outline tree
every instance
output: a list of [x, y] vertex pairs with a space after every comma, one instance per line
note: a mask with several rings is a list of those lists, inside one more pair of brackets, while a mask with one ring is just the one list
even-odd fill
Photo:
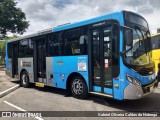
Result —
[[0, 35], [1, 37], [5, 37], [7, 33], [8, 32], [22, 34], [25, 32], [29, 25], [29, 21], [26, 21], [25, 13], [19, 8], [17, 8], [17, 2], [14, 0], [0, 0]]
[[5, 42], [0, 42], [0, 65], [4, 64], [5, 56]]

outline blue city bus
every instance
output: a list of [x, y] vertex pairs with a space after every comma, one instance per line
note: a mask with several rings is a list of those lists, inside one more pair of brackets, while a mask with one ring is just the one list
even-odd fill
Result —
[[[155, 76], [154, 64], [152, 61], [149, 48], [150, 34], [147, 21], [141, 16], [135, 13], [127, 11], [121, 11], [109, 14], [83, 21], [79, 22], [66, 24], [57, 26], [57, 27], [42, 31], [28, 36], [16, 38], [6, 42], [6, 73], [11, 77], [20, 79], [20, 82], [23, 87], [29, 87], [31, 83], [35, 83], [35, 85], [40, 87], [49, 86], [57, 88], [66, 89], [66, 94], [72, 94], [73, 97], [82, 99], [86, 98], [88, 94], [92, 94], [111, 98], [119, 100], [132, 99], [139, 99], [153, 92], [158, 83]], [[139, 52], [143, 57], [143, 62], [139, 56]]]

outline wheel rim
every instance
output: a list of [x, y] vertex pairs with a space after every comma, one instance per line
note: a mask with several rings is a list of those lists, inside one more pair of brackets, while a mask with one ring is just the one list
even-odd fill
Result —
[[81, 80], [79, 79], [75, 79], [72, 84], [72, 89], [75, 94], [78, 95], [82, 94], [83, 90], [83, 84]]
[[22, 82], [24, 86], [27, 82], [27, 78], [26, 74], [23, 74], [22, 77]]

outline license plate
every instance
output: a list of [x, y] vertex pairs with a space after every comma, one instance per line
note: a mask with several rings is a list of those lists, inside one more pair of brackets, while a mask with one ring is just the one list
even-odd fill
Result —
[[150, 92], [153, 91], [154, 87], [152, 87], [154, 86], [150, 87]]
[[39, 87], [44, 87], [44, 84], [42, 83], [36, 83], [35, 85]]

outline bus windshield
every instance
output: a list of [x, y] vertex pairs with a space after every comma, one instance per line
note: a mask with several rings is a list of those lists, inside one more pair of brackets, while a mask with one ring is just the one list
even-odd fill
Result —
[[133, 29], [132, 27], [133, 33], [133, 40], [132, 44], [133, 42], [132, 46], [129, 46], [125, 45], [125, 49], [129, 51], [125, 54], [125, 59], [124, 59], [127, 64], [134, 65], [146, 65], [152, 62], [151, 60], [151, 56], [149, 52], [149, 40], [147, 39], [151, 39], [147, 36], [149, 36], [147, 31], [145, 31], [141, 29], [138, 27], [134, 27]]

